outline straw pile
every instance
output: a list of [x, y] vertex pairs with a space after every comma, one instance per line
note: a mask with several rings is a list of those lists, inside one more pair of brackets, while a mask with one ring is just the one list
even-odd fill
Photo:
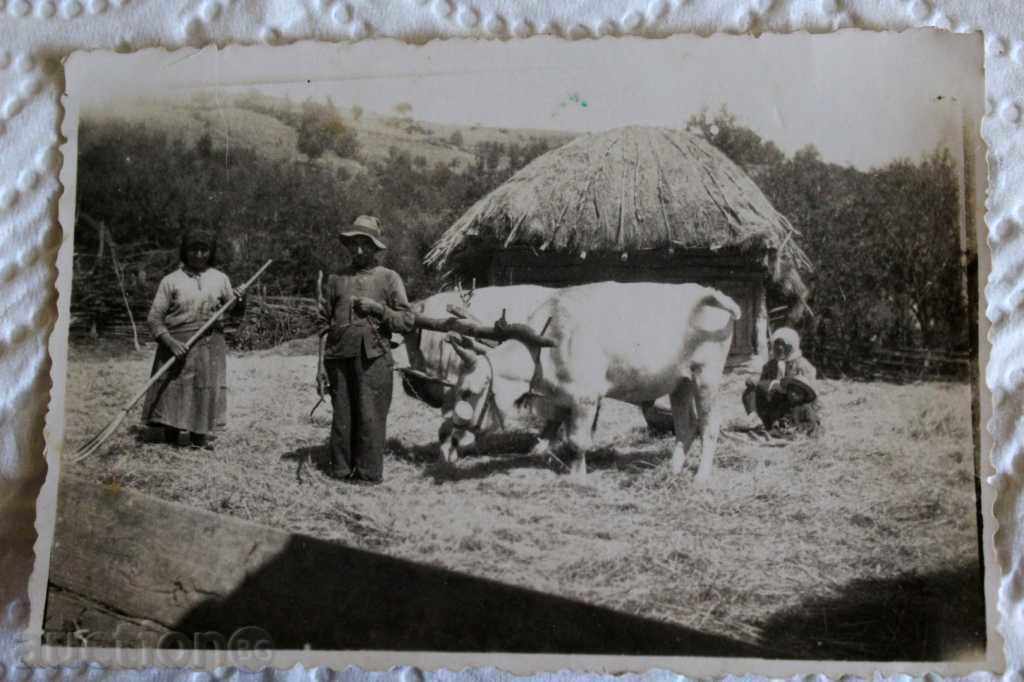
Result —
[[624, 251], [660, 248], [702, 249], [777, 250], [784, 264], [810, 270], [810, 260], [794, 240], [797, 231], [771, 204], [749, 177], [727, 157], [703, 139], [685, 131], [644, 127], [627, 127], [581, 137], [532, 161], [501, 186], [482, 198], [442, 235], [424, 261], [442, 269], [458, 251], [473, 244], [502, 248], [524, 244], [535, 248], [583, 252], [603, 250]]

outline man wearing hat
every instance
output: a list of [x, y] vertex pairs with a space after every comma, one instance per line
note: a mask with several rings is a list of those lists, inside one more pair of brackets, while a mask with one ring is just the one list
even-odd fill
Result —
[[408, 302], [403, 282], [397, 273], [377, 264], [378, 253], [386, 248], [378, 218], [363, 215], [358, 217], [352, 226], [340, 230], [339, 238], [352, 259], [350, 265], [342, 274], [328, 277], [322, 313], [328, 326], [323, 365], [318, 368], [318, 380], [329, 384], [333, 411], [333, 420], [330, 438], [331, 474], [338, 478], [378, 484], [382, 479], [387, 416], [393, 390], [393, 360], [391, 356], [390, 337], [392, 333], [405, 333], [413, 330], [415, 317]]
[[819, 435], [821, 427], [820, 407], [815, 388], [817, 373], [815, 367], [801, 354], [799, 334], [793, 329], [784, 327], [772, 334], [772, 358], [764, 365], [758, 383], [748, 379], [743, 401], [748, 414], [755, 410], [766, 429], [784, 431], [795, 430], [812, 435]]

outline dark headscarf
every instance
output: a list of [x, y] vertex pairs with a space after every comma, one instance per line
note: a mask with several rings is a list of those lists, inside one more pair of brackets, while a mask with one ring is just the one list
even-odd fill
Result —
[[194, 244], [202, 244], [208, 246], [209, 252], [208, 267], [216, 267], [217, 263], [217, 236], [213, 231], [203, 228], [195, 228], [184, 233], [181, 242], [179, 254], [180, 260], [183, 264], [188, 263], [186, 258], [188, 248]]

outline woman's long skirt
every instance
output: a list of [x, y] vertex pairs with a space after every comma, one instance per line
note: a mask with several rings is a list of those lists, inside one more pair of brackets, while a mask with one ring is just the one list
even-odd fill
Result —
[[[197, 341], [182, 360], [176, 363], [148, 390], [143, 407], [143, 422], [152, 426], [164, 426], [203, 435], [223, 429], [226, 424], [226, 344], [222, 332], [210, 332]], [[169, 359], [175, 356], [160, 342], [157, 349], [151, 376]], [[184, 344], [193, 332], [171, 334]]]

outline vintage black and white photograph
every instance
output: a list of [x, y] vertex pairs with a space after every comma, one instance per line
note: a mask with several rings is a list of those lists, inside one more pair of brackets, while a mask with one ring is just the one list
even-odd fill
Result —
[[370, 40], [356, 45], [74, 55], [68, 66], [68, 187], [53, 404], [60, 426], [48, 434], [59, 475], [42, 636], [46, 646], [112, 649], [223, 649], [260, 643], [275, 650], [550, 654], [983, 665], [992, 646], [986, 598], [979, 351], [979, 230], [985, 169], [978, 129], [983, 103], [980, 37], [927, 31], [896, 34], [846, 31], [830, 35], [593, 40], [453, 41], [414, 47]]

